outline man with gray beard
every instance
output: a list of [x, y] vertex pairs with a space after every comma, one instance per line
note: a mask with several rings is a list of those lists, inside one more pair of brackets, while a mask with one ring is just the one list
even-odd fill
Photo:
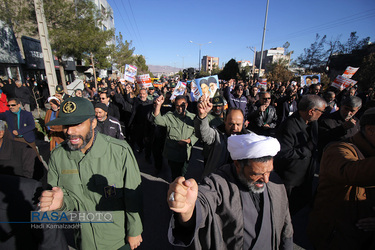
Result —
[[214, 173], [206, 177], [199, 186], [194, 179], [185, 180], [184, 176], [180, 177], [170, 184], [168, 192], [168, 204], [173, 213], [168, 234], [170, 243], [177, 246], [191, 246], [195, 249], [293, 249], [293, 231], [288, 207], [288, 203], [285, 188], [276, 174], [272, 172], [273, 168], [273, 158], [280, 149], [279, 141], [271, 137], [261, 136], [251, 133], [251, 134], [235, 135], [228, 137], [228, 150], [234, 162], [221, 167]]

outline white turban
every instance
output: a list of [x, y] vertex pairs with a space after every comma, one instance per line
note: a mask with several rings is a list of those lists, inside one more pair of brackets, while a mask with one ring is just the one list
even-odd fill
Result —
[[59, 104], [60, 102], [60, 100], [56, 97], [52, 96], [48, 98], [47, 101], [48, 102], [52, 101], [50, 100], [56, 100]]
[[275, 156], [280, 149], [280, 144], [277, 139], [270, 137], [258, 135], [254, 133], [238, 135], [233, 135], [228, 138], [228, 150], [230, 153], [232, 160], [251, 159], [259, 158], [267, 156]]

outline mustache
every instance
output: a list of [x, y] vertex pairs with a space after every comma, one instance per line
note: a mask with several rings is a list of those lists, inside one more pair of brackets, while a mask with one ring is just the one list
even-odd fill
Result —
[[256, 184], [265, 184], [265, 182], [261, 181], [257, 181], [252, 183]]
[[81, 138], [79, 139], [84, 140], [83, 136], [79, 135], [66, 135], [66, 138], [70, 140], [70, 139], [74, 139]]

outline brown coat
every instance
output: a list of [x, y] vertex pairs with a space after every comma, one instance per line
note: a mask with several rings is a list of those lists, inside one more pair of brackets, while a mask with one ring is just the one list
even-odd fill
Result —
[[357, 228], [356, 224], [359, 219], [375, 216], [373, 208], [375, 204], [375, 149], [364, 137], [360, 131], [349, 139], [350, 143], [343, 142], [333, 143], [326, 148], [322, 157], [321, 164], [319, 185], [313, 211], [311, 212], [308, 230], [309, 235], [316, 249], [370, 249], [374, 243], [375, 236], [374, 232], [365, 232]]
[[[46, 126], [46, 130], [50, 139], [50, 151], [52, 151], [55, 147], [58, 143], [59, 144], [64, 141], [64, 136], [63, 129], [62, 125], [57, 125], [53, 126], [49, 126], [49, 131], [47, 127]], [[51, 109], [50, 109], [46, 111], [45, 122], [45, 124], [49, 122], [51, 117], [52, 111]], [[58, 115], [59, 111], [57, 111], [56, 118]]]

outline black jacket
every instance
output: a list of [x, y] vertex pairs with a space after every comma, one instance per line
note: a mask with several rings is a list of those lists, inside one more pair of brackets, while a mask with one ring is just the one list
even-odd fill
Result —
[[[0, 217], [2, 222], [12, 221], [13, 222], [30, 222], [30, 212], [38, 210], [36, 206], [38, 197], [40, 197], [42, 189], [41, 183], [36, 180], [15, 176], [4, 175], [0, 174]], [[9, 224], [3, 222], [0, 226], [0, 249], [14, 250], [17, 249], [43, 250], [52, 249], [56, 250], [69, 249], [63, 233], [61, 229], [51, 228], [46, 224], [13, 223]]]
[[274, 162], [275, 170], [283, 180], [286, 186], [299, 186], [306, 180], [311, 181], [315, 170], [315, 166], [318, 155], [317, 154], [318, 126], [317, 121], [311, 122], [308, 126], [297, 111], [292, 116], [288, 117], [280, 126], [277, 131], [276, 136], [280, 143], [281, 149], [276, 156]]
[[109, 116], [108, 116], [106, 120], [103, 122], [98, 121], [97, 123], [98, 131], [103, 134], [122, 140], [124, 139], [124, 136], [122, 132], [120, 123], [116, 118]]

